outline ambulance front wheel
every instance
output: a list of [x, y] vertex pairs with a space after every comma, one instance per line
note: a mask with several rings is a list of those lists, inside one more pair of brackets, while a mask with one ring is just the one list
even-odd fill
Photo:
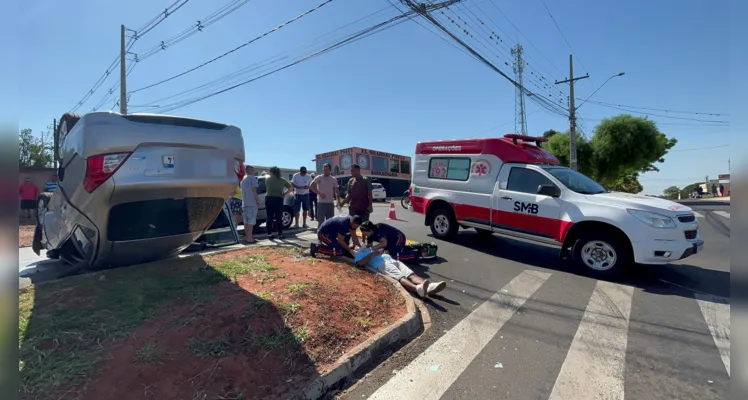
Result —
[[453, 239], [457, 234], [459, 227], [451, 210], [441, 208], [434, 211], [430, 226], [432, 234], [435, 238], [442, 239]]
[[611, 276], [618, 275], [625, 267], [633, 262], [633, 253], [627, 240], [611, 232], [587, 232], [582, 234], [575, 242], [572, 251], [574, 261], [579, 267], [584, 269], [589, 275], [598, 276]]

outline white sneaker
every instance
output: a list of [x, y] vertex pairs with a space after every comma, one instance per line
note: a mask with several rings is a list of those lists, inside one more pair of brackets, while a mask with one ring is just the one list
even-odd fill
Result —
[[440, 282], [432, 282], [428, 287], [428, 295], [430, 296], [436, 294], [440, 292], [446, 287], [446, 283], [442, 281]]
[[425, 282], [416, 286], [417, 292], [417, 293], [421, 298], [425, 297], [426, 293], [426, 291], [424, 287], [425, 283]]

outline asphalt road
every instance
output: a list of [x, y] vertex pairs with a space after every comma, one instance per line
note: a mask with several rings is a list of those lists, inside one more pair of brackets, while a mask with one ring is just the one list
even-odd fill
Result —
[[[440, 260], [413, 268], [417, 273], [432, 280], [445, 280], [448, 285], [440, 298], [426, 301], [433, 326], [416, 340], [395, 353], [341, 395], [342, 399], [492, 399], [726, 399], [729, 387], [729, 296], [730, 271], [729, 252], [730, 229], [729, 206], [709, 205], [695, 206], [705, 247], [702, 252], [678, 263], [655, 267], [638, 265], [627, 278], [614, 282], [598, 281], [579, 274], [560, 262], [555, 250], [498, 237], [480, 241], [473, 230], [462, 230], [454, 244], [433, 239], [421, 216], [397, 207], [398, 221], [386, 221], [404, 231], [409, 239], [438, 243]], [[372, 220], [383, 220], [387, 215], [387, 208], [377, 208]]]

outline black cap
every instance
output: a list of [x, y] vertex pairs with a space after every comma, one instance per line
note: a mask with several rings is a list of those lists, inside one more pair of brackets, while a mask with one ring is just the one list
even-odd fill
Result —
[[305, 166], [301, 166], [303, 167], [300, 167], [300, 172], [307, 172], [307, 168]]

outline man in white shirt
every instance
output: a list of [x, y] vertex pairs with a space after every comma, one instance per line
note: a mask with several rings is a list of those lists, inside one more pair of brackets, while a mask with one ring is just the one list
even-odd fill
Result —
[[331, 175], [331, 165], [326, 163], [323, 167], [323, 175], [318, 175], [313, 181], [310, 188], [313, 191], [318, 194], [318, 203], [316, 215], [318, 223], [321, 225], [326, 219], [331, 219], [334, 215], [334, 207], [337, 202], [339, 194], [337, 179]]
[[306, 167], [302, 166], [297, 174], [296, 172], [292, 178], [291, 183], [295, 190], [294, 210], [295, 214], [295, 228], [299, 228], [299, 212], [303, 209], [302, 219], [304, 228], [308, 227], [306, 222], [307, 218], [307, 213], [310, 209], [310, 204], [309, 187], [312, 181], [311, 176], [307, 174], [307, 170]]
[[242, 211], [243, 218], [245, 241], [248, 243], [256, 243], [256, 241], [253, 237], [253, 230], [256, 220], [259, 204], [259, 198], [257, 190], [259, 185], [253, 166], [247, 165], [245, 168], [245, 176], [240, 184], [242, 196], [243, 212]]

